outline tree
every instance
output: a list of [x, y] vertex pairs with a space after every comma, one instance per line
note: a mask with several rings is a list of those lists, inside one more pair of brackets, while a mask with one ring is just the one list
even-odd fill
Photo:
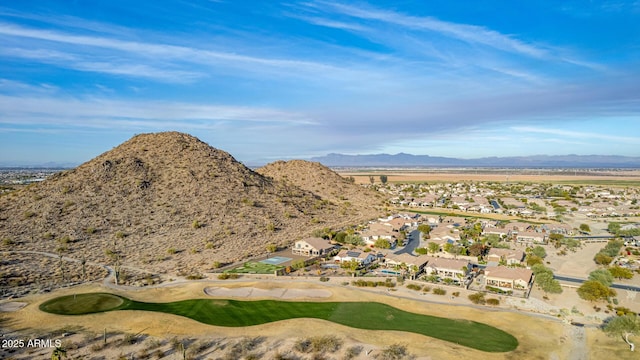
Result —
[[450, 253], [454, 253], [455, 251], [455, 246], [451, 243], [448, 242], [443, 245], [443, 250], [446, 252]]
[[543, 263], [543, 259], [541, 257], [531, 254], [527, 256], [526, 262], [528, 266], [532, 266], [536, 264], [541, 264]]
[[599, 269], [592, 271], [589, 275], [589, 280], [597, 281], [608, 287], [613, 283], [613, 277], [609, 270], [605, 269]]
[[380, 238], [375, 241], [374, 246], [377, 248], [385, 249], [389, 249], [391, 246], [390, 242], [387, 240], [383, 238]]
[[427, 254], [429, 250], [427, 248], [421, 247], [423, 248], [417, 248], [414, 250], [416, 254], [422, 255], [426, 255]]
[[558, 281], [553, 277], [553, 273], [549, 271], [550, 272], [543, 272], [536, 275], [535, 279], [535, 283], [546, 293], [556, 293], [554, 294], [562, 293], [562, 289]]
[[633, 278], [633, 272], [629, 269], [618, 266], [613, 266], [608, 269], [608, 270], [613, 277], [619, 279], [629, 279]]
[[592, 280], [588, 280], [581, 285], [577, 290], [578, 295], [583, 299], [589, 301], [606, 300], [610, 297], [615, 296], [616, 294], [615, 290], [609, 288], [601, 283], [597, 281]]
[[597, 253], [594, 258], [595, 263], [601, 265], [609, 265], [613, 260], [613, 258], [602, 253]]
[[544, 264], [540, 263], [538, 264], [534, 264], [531, 268], [531, 269], [536, 276], [537, 276], [542, 273], [548, 273], [553, 274], [552, 270], [546, 267]]
[[603, 327], [603, 331], [609, 336], [614, 337], [621, 336], [624, 340], [630, 347], [630, 351], [634, 351], [635, 347], [634, 343], [629, 341], [629, 337], [632, 335], [640, 335], [640, 319], [638, 315], [632, 314], [625, 314], [625, 315], [616, 317], [607, 322], [605, 326]]
[[387, 183], [388, 178], [387, 175], [380, 175], [379, 178], [380, 180], [383, 185]]
[[291, 266], [294, 270], [298, 270], [304, 268], [305, 266], [305, 262], [303, 259], [299, 259], [292, 262]]
[[434, 253], [438, 252], [440, 249], [440, 245], [434, 242], [429, 242], [427, 246], [429, 252]]
[[432, 229], [430, 225], [426, 224], [422, 224], [417, 227], [417, 230], [421, 232], [427, 239], [429, 238], [429, 234]]
[[267, 245], [266, 244], [266, 248], [267, 252], [272, 253], [274, 253], [277, 249], [277, 245], [272, 243], [271, 243]]
[[344, 238], [345, 243], [358, 246], [364, 245], [364, 241], [363, 240], [360, 236], [353, 234], [354, 235], [349, 235], [345, 236], [345, 240]]
[[588, 224], [581, 224], [579, 227], [580, 230], [584, 232], [589, 233], [591, 232], [590, 228]]
[[359, 268], [360, 264], [357, 260], [353, 259], [349, 261], [345, 261], [341, 263], [341, 267], [343, 268], [351, 271], [354, 272]]
[[533, 255], [537, 256], [542, 259], [543, 259], [547, 256], [546, 251], [544, 248], [544, 247], [538, 245], [533, 248], [531, 252]]
[[610, 222], [608, 225], [607, 229], [610, 233], [614, 234], [618, 234], [621, 228], [621, 224], [616, 222]]
[[485, 250], [485, 246], [481, 243], [480, 242], [476, 242], [470, 246], [469, 247], [468, 249], [471, 256], [479, 256], [484, 255]]
[[347, 235], [347, 233], [343, 231], [341, 231], [337, 233], [335, 237], [335, 241], [339, 243], [344, 244], [345, 242], [345, 238]]

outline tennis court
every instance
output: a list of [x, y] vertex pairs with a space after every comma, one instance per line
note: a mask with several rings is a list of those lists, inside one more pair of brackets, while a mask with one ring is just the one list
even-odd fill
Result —
[[278, 265], [286, 262], [292, 260], [292, 258], [285, 257], [279, 256], [275, 256], [261, 261], [259, 262], [272, 265]]

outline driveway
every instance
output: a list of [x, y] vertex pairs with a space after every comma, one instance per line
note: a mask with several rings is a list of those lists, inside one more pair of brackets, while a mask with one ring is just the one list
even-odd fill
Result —
[[420, 231], [416, 230], [414, 230], [409, 233], [407, 238], [408, 240], [408, 244], [400, 249], [394, 252], [394, 254], [413, 254], [414, 250], [419, 247], [420, 247], [421, 239], [421, 235]]

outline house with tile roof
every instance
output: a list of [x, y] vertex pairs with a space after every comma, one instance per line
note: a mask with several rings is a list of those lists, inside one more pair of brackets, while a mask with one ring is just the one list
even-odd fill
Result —
[[322, 238], [313, 237], [304, 239], [295, 242], [291, 252], [296, 255], [311, 256], [321, 256], [328, 255], [335, 250], [335, 246], [331, 244], [328, 240]]
[[533, 273], [530, 269], [522, 268], [516, 268], [500, 266], [495, 267], [487, 266], [484, 271], [485, 275], [484, 278], [485, 286], [495, 287], [506, 291], [519, 290], [526, 291], [530, 290], [534, 279]]

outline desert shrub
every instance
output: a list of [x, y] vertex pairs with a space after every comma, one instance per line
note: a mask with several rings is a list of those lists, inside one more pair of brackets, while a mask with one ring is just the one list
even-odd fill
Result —
[[419, 285], [413, 284], [408, 284], [405, 286], [409, 289], [419, 291], [423, 288]]
[[351, 346], [345, 350], [344, 358], [345, 360], [349, 360], [354, 358], [358, 356], [362, 352], [363, 348], [362, 346]]
[[393, 344], [383, 349], [379, 355], [380, 360], [398, 360], [409, 356], [407, 349], [405, 345], [397, 344]]
[[513, 292], [511, 290], [507, 291], [504, 290], [499, 288], [490, 286], [486, 286], [486, 289], [491, 292], [504, 295], [511, 295]]
[[124, 334], [122, 341], [123, 344], [127, 345], [131, 345], [136, 343], [137, 339], [136, 335], [134, 334], [133, 334], [128, 333]]
[[168, 254], [172, 255], [177, 253], [177, 250], [174, 248], [168, 248], [167, 251]]
[[309, 339], [297, 339], [293, 346], [293, 349], [298, 352], [305, 353], [309, 352], [311, 348], [311, 340]]
[[499, 299], [494, 298], [490, 298], [485, 300], [487, 305], [496, 306], [500, 304], [500, 303]]
[[446, 295], [447, 291], [445, 289], [439, 288], [435, 288], [434, 290], [433, 288], [433, 293], [437, 295]]
[[93, 343], [90, 347], [90, 350], [93, 352], [98, 352], [104, 349], [105, 345], [103, 342], [99, 342], [94, 344]]
[[201, 274], [191, 274], [185, 277], [187, 278], [185, 279], [190, 280], [197, 280], [204, 279], [204, 276]]
[[468, 297], [471, 302], [475, 304], [485, 304], [486, 300], [485, 299], [485, 294], [483, 293], [477, 292], [479, 293], [471, 294]]
[[457, 292], [453, 292], [452, 295], [453, 296], [458, 297], [460, 296], [460, 292], [456, 291]]
[[238, 274], [230, 273], [223, 273], [219, 275], [218, 276], [217, 278], [221, 280], [234, 279], [240, 278]]
[[333, 353], [340, 349], [343, 343], [341, 339], [333, 335], [328, 335], [324, 336], [318, 336], [310, 338], [310, 346], [312, 351], [321, 353], [326, 352]]
[[358, 280], [352, 281], [352, 285], [359, 287], [375, 287], [380, 286], [387, 287], [391, 288], [396, 286], [396, 285], [391, 279], [387, 279], [384, 281], [374, 281], [368, 280], [370, 281], [359, 279], [361, 280]]
[[327, 282], [331, 279], [330, 278], [325, 276], [321, 276], [319, 280], [322, 282]]
[[264, 341], [264, 337], [244, 337], [239, 341], [232, 347], [232, 351], [236, 353], [242, 354], [246, 354], [251, 351], [255, 349], [258, 345]]
[[160, 340], [156, 339], [150, 339], [146, 341], [145, 349], [150, 350], [157, 348], [161, 346], [162, 346], [162, 342]]
[[422, 290], [424, 292], [430, 292], [432, 288], [430, 287], [432, 286], [425, 285]]

